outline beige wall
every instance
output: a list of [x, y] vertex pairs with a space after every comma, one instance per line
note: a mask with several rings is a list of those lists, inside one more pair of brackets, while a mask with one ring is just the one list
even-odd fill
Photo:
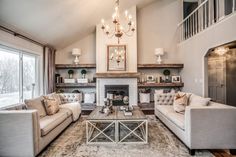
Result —
[[182, 13], [182, 4], [180, 0], [159, 0], [145, 7], [138, 11], [138, 63], [156, 63], [156, 58], [154, 54], [154, 49], [160, 47], [164, 48], [166, 53], [163, 57], [163, 61], [167, 63], [174, 63], [179, 62], [179, 55], [177, 51], [177, 46], [176, 48], [178, 38], [177, 25], [181, 21]]
[[56, 54], [56, 64], [72, 64], [75, 58], [71, 53], [73, 48], [81, 48], [82, 52], [82, 54], [80, 58], [80, 63], [93, 64], [95, 64], [96, 60], [96, 36], [95, 32], [90, 34], [81, 40], [78, 41], [62, 49], [57, 51]]
[[184, 91], [192, 92], [197, 94], [200, 95], [207, 96], [207, 77], [206, 77], [204, 68], [205, 64], [204, 57], [208, 50], [211, 48], [236, 40], [236, 28], [235, 30], [236, 22], [236, 14], [234, 14], [226, 19], [221, 21], [218, 23], [189, 39], [183, 42], [178, 45], [178, 53], [180, 54], [181, 60], [184, 64], [184, 68], [181, 73], [185, 84], [184, 89]]
[[[141, 9], [137, 13], [137, 35], [138, 63], [156, 63], [156, 58], [154, 55], [154, 49], [158, 47], [163, 47], [166, 52], [163, 57], [163, 61], [167, 63], [173, 63], [180, 62], [179, 55], [177, 51], [177, 41], [178, 37], [177, 24], [181, 21], [182, 15], [182, 5], [181, 1], [171, 0], [158, 0]], [[71, 45], [57, 51], [56, 59], [56, 63], [67, 64], [73, 63], [74, 58], [71, 54], [72, 48], [77, 47], [82, 48], [83, 54], [81, 57], [81, 63], [95, 63], [96, 39], [95, 33], [89, 35], [83, 39], [72, 44]], [[131, 55], [130, 57], [134, 62], [131, 64], [135, 64], [135, 58]], [[107, 51], [99, 50], [100, 54]], [[110, 43], [116, 43], [116, 41], [111, 40]], [[126, 44], [127, 44], [127, 40], [121, 40]], [[129, 51], [129, 54], [133, 53], [133, 51]], [[106, 69], [105, 64], [103, 69]], [[129, 67], [131, 72], [132, 67]], [[103, 57], [107, 57], [104, 54]]]

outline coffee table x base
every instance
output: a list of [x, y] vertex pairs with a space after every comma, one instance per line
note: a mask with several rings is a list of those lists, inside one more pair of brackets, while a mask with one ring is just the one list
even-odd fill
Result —
[[102, 119], [104, 120], [87, 120], [86, 123], [86, 134], [87, 144], [112, 144], [110, 143], [117, 144], [147, 144], [148, 142], [148, 123], [147, 119], [139, 119], [115, 120], [106, 120]]

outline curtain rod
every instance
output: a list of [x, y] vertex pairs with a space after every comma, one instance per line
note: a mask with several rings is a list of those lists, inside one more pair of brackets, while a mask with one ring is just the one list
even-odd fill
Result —
[[27, 40], [40, 46], [44, 47], [47, 46], [43, 44], [30, 38], [16, 32], [1, 25], [0, 24], [0, 29], [15, 36], [16, 36], [25, 40]]

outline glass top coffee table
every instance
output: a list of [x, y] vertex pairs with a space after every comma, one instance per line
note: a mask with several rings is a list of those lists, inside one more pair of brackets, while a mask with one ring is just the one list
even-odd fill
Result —
[[139, 107], [134, 107], [134, 110], [132, 111], [133, 115], [131, 116], [125, 116], [123, 111], [120, 111], [119, 107], [113, 107], [113, 113], [112, 113], [107, 116], [106, 114], [100, 113], [101, 107], [96, 107], [86, 120], [86, 139], [87, 144], [109, 144], [113, 143], [118, 144], [147, 144], [148, 142], [148, 121], [146, 117]]

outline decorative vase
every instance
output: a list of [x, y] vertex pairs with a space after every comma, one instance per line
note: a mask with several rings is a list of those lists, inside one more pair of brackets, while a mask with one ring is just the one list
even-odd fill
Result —
[[72, 79], [73, 78], [73, 74], [69, 74], [69, 79]]

